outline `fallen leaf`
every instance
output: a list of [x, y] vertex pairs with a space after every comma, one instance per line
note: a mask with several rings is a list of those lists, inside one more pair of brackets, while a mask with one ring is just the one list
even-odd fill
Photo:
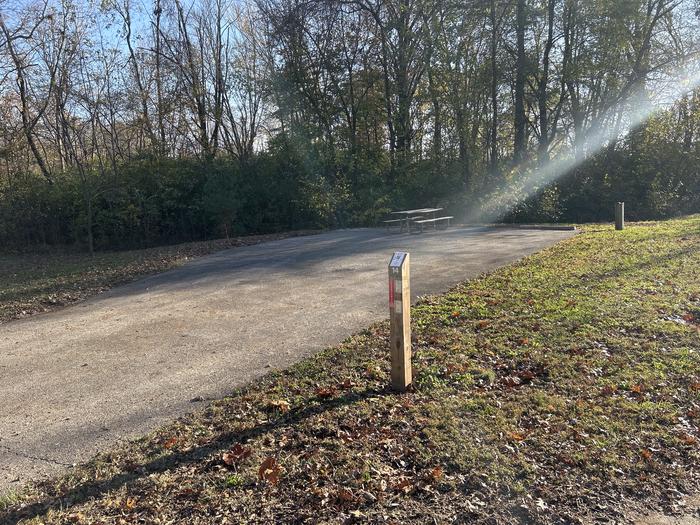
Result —
[[174, 436], [163, 443], [163, 447], [167, 449], [169, 449], [173, 447], [176, 444], [177, 440]]
[[365, 370], [365, 374], [371, 379], [380, 379], [382, 378], [382, 374], [380, 370], [376, 367], [368, 366]]
[[508, 437], [511, 441], [520, 442], [524, 440], [525, 440], [525, 435], [522, 434], [517, 432], [508, 432]]
[[518, 373], [518, 377], [524, 381], [525, 382], [526, 382], [530, 381], [536, 377], [536, 375], [533, 371], [529, 370], [524, 370], [519, 372]]
[[566, 455], [560, 455], [559, 457], [559, 461], [569, 466], [573, 466], [577, 464], [575, 460], [570, 457]]
[[198, 492], [193, 489], [188, 487], [180, 491], [176, 496], [176, 498], [184, 500], [190, 499], [191, 500], [195, 500], [199, 497], [199, 492]]
[[347, 390], [352, 388], [353, 386], [354, 388], [354, 383], [349, 379], [347, 379], [342, 382], [338, 384], [338, 388], [343, 390]]
[[432, 480], [436, 482], [442, 479], [444, 474], [442, 468], [439, 466], [435, 466], [430, 472], [430, 476]]
[[490, 325], [490, 322], [487, 320], [479, 320], [476, 325], [477, 329], [482, 330], [486, 328]]
[[261, 465], [258, 473], [259, 479], [267, 482], [275, 486], [279, 481], [281, 469], [274, 457], [270, 456], [265, 459]]
[[681, 440], [684, 444], [689, 445], [694, 445], [698, 442], [697, 438], [689, 434], [684, 434], [681, 436]]
[[447, 376], [450, 376], [455, 373], [461, 373], [465, 371], [465, 365], [463, 364], [450, 364], [446, 366], [445, 372]]
[[315, 391], [316, 396], [322, 399], [326, 399], [334, 397], [337, 393], [336, 389], [332, 387], [318, 387]]
[[406, 478], [404, 478], [398, 483], [394, 485], [394, 489], [398, 491], [406, 493], [410, 492], [410, 491], [412, 487], [412, 483], [410, 479]]
[[228, 466], [232, 466], [237, 463], [250, 456], [252, 452], [250, 448], [237, 443], [229, 450], [223, 453], [222, 458], [223, 462]]
[[608, 396], [614, 394], [617, 390], [617, 385], [607, 384], [601, 389], [601, 393]]
[[522, 382], [520, 378], [516, 376], [508, 376], [502, 379], [503, 384], [509, 387], [518, 387], [522, 385]]
[[268, 409], [276, 410], [282, 413], [287, 413], [290, 409], [290, 403], [285, 400], [272, 400], [267, 403]]
[[640, 384], [634, 384], [630, 389], [631, 392], [636, 395], [640, 395], [642, 394], [644, 390], [644, 386]]
[[355, 498], [354, 497], [352, 493], [348, 490], [343, 488], [341, 488], [337, 491], [336, 495], [336, 499], [341, 503], [346, 503], [353, 502]]

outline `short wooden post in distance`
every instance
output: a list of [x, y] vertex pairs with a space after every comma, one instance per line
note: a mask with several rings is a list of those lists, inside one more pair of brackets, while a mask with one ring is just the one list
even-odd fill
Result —
[[394, 390], [401, 392], [405, 391], [412, 382], [410, 310], [410, 257], [408, 252], [394, 252], [389, 265], [389, 301], [391, 332], [390, 342], [391, 348], [391, 385]]
[[615, 230], [623, 230], [625, 226], [624, 213], [624, 202], [617, 202], [615, 208]]

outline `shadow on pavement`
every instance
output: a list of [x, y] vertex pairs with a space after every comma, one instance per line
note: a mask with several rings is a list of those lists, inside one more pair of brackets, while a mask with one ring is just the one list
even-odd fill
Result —
[[295, 425], [309, 417], [363, 400], [392, 394], [387, 388], [382, 390], [367, 390], [327, 400], [318, 400], [319, 404], [303, 407], [289, 412], [272, 421], [241, 432], [224, 433], [205, 446], [198, 447], [182, 453], [175, 452], [140, 466], [137, 472], [122, 472], [104, 480], [96, 480], [83, 483], [67, 491], [28, 505], [22, 508], [9, 511], [4, 517], [0, 515], [0, 525], [14, 525], [21, 520], [27, 520], [42, 516], [52, 510], [65, 510], [68, 502], [70, 506], [79, 505], [89, 500], [153, 474], [160, 473], [183, 465], [192, 464], [203, 460], [213, 454], [223, 452], [236, 443], [242, 443], [271, 431]]

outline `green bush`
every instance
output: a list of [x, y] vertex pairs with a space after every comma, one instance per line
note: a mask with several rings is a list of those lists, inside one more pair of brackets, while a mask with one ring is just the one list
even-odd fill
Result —
[[[499, 208], [504, 177], [488, 173], [480, 165], [469, 176], [460, 161], [419, 160], [392, 167], [388, 154], [383, 148], [362, 147], [352, 154], [297, 135], [282, 133], [271, 140], [266, 151], [242, 162], [226, 156], [206, 161], [195, 158], [159, 158], [147, 156], [132, 159], [108, 173], [90, 169], [82, 173], [66, 170], [51, 185], [34, 173], [17, 173], [0, 187], [0, 241], [5, 249], [23, 249], [49, 245], [72, 245], [86, 249], [90, 222], [96, 250], [140, 247], [234, 235], [275, 232], [294, 229], [375, 226], [393, 209], [439, 204], [458, 219], [485, 205]], [[700, 211], [700, 153], [697, 146], [684, 148], [664, 131], [671, 124], [653, 121], [613, 148], [604, 150], [509, 211], [504, 220], [518, 222], [583, 222], [612, 220], [615, 201], [625, 200], [628, 219], [657, 219]], [[520, 177], [515, 171], [507, 177]]]

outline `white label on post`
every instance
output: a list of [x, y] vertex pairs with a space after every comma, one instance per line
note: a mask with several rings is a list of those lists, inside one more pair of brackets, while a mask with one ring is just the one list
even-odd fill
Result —
[[403, 262], [405, 258], [406, 253], [404, 252], [395, 252], [392, 258], [390, 263], [390, 267], [395, 268], [399, 268]]

